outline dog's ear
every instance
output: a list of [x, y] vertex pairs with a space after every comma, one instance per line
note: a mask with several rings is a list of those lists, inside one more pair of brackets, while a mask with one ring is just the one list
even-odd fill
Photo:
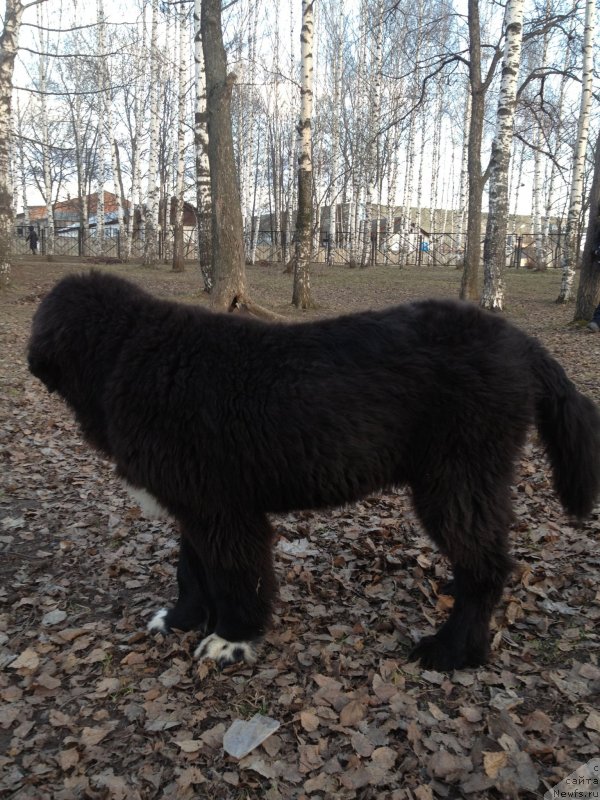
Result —
[[39, 354], [32, 347], [28, 354], [28, 363], [30, 372], [36, 377], [43, 382], [50, 393], [56, 391], [59, 387], [61, 374], [58, 365], [53, 361]]

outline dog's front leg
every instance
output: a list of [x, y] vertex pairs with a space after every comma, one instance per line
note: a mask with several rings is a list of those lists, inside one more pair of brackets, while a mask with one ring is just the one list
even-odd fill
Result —
[[193, 544], [204, 565], [214, 622], [213, 630], [197, 647], [195, 654], [199, 660], [211, 658], [222, 668], [237, 662], [255, 663], [257, 656], [257, 647], [269, 625], [276, 592], [272, 547], [273, 532], [265, 515], [242, 514], [237, 516], [228, 513], [217, 515], [207, 523], [205, 518]]

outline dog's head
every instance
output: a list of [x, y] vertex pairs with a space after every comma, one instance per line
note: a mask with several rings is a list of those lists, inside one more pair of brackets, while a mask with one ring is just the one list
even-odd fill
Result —
[[107, 381], [113, 370], [123, 344], [125, 333], [133, 323], [142, 292], [128, 282], [110, 275], [92, 272], [84, 275], [71, 275], [59, 281], [41, 302], [34, 316], [27, 354], [29, 369], [51, 392], [57, 392], [74, 411], [84, 433], [93, 444], [103, 449], [107, 449], [104, 413], [104, 397]]
[[61, 383], [61, 363], [62, 357], [60, 339], [60, 325], [55, 316], [52, 300], [46, 296], [34, 315], [31, 334], [28, 346], [27, 357], [30, 372], [37, 378], [43, 382], [49, 392], [60, 391]]
[[42, 381], [50, 393], [57, 391], [60, 387], [60, 369], [57, 363], [51, 358], [47, 357], [36, 348], [30, 345], [28, 356], [28, 364], [30, 372], [37, 378]]
[[55, 392], [60, 389], [61, 381], [61, 362], [60, 330], [55, 319], [51, 302], [46, 295], [34, 316], [27, 351], [27, 362], [29, 366], [29, 371], [45, 385], [49, 392]]

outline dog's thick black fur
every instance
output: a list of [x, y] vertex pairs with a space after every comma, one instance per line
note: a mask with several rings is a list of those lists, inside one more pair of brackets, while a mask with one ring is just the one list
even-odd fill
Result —
[[413, 652], [425, 666], [442, 669], [481, 665], [489, 655], [488, 624], [511, 568], [507, 537], [511, 516], [510, 491], [514, 463], [530, 426], [535, 423], [550, 456], [556, 490], [566, 510], [579, 518], [590, 513], [600, 488], [600, 415], [592, 402], [576, 390], [561, 367], [539, 343], [499, 317], [459, 302], [431, 300], [303, 324], [274, 324], [156, 299], [126, 280], [97, 272], [62, 279], [42, 302], [35, 316], [29, 348], [30, 371], [70, 404], [87, 439], [115, 462], [118, 475], [153, 495], [181, 524], [182, 536], [178, 573], [179, 597], [175, 607], [159, 616], [157, 628], [202, 629], [207, 635], [197, 654], [213, 656], [222, 664], [253, 657], [252, 645], [267, 630], [276, 590], [268, 513], [338, 506], [379, 490], [408, 484], [424, 528], [451, 561], [456, 604], [437, 634], [422, 639]]

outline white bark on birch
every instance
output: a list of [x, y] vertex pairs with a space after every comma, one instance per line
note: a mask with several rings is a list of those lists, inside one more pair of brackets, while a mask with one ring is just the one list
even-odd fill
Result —
[[298, 127], [299, 139], [298, 174], [298, 207], [296, 227], [296, 254], [294, 266], [294, 282], [292, 303], [297, 307], [305, 309], [312, 305], [310, 277], [311, 242], [313, 209], [312, 196], [312, 121], [313, 99], [313, 58], [314, 0], [302, 0], [301, 51], [301, 99], [300, 118]]
[[[513, 156], [511, 160], [509, 201], [509, 221], [511, 228], [511, 233], [516, 235], [518, 231], [517, 209], [519, 208], [520, 196], [523, 180], [523, 172], [525, 161], [525, 147], [523, 143], [521, 146], [515, 145], [513, 149]], [[512, 215], [510, 212], [512, 207]]]
[[4, 287], [10, 282], [11, 272], [11, 250], [14, 221], [12, 210], [10, 185], [8, 184], [12, 111], [12, 91], [14, 64], [18, 48], [19, 35], [24, 7], [20, 0], [6, 0], [4, 18], [4, 26], [0, 36], [0, 288]]
[[209, 294], [212, 290], [213, 284], [211, 247], [211, 194], [210, 171], [208, 156], [208, 139], [206, 105], [206, 80], [201, 33], [201, 0], [194, 0], [194, 80], [195, 86], [194, 139], [196, 180], [197, 232], [199, 262], [205, 290]]
[[18, 167], [18, 178], [20, 185], [20, 194], [23, 207], [23, 226], [27, 229], [30, 223], [30, 217], [28, 203], [27, 183], [24, 148], [23, 143], [23, 134], [19, 106], [18, 95], [16, 101], [16, 112], [15, 116], [16, 122], [17, 147]]
[[178, 111], [177, 116], [177, 140], [175, 197], [172, 270], [178, 272], [183, 272], [185, 268], [184, 237], [184, 179], [185, 157], [185, 100], [186, 56], [186, 36], [185, 15], [182, 9], [176, 10], [178, 33], [177, 94]]
[[372, 48], [369, 85], [371, 89], [368, 115], [369, 121], [365, 151], [364, 175], [365, 179], [365, 211], [364, 234], [361, 261], [361, 266], [365, 267], [373, 261], [372, 250], [376, 252], [378, 222], [375, 218], [375, 234], [373, 238], [373, 198], [377, 190], [380, 163], [379, 150], [379, 135], [381, 107], [383, 40], [383, 21], [384, 5], [382, 0], [377, 0], [374, 15], [369, 14], [375, 36]]
[[46, 210], [47, 219], [45, 231], [45, 253], [49, 261], [53, 259], [54, 253], [54, 216], [52, 192], [52, 182], [48, 111], [47, 92], [48, 65], [47, 60], [47, 44], [42, 33], [43, 21], [40, 7], [38, 6], [37, 22], [40, 29], [39, 81], [40, 91], [40, 119], [43, 168], [43, 193]]
[[440, 190], [441, 177], [440, 174], [440, 154], [441, 132], [443, 113], [443, 90], [441, 81], [439, 79], [436, 85], [435, 110], [435, 120], [433, 134], [431, 163], [430, 200], [430, 231], [436, 231], [440, 230], [440, 224], [437, 218], [437, 211], [440, 206], [441, 195]]
[[582, 87], [578, 123], [577, 137], [574, 152], [574, 157], [566, 227], [562, 255], [562, 275], [561, 286], [557, 302], [566, 303], [572, 299], [575, 273], [578, 262], [578, 231], [583, 200], [585, 161], [590, 124], [594, 62], [595, 8], [595, 0], [586, 0], [583, 47]]
[[[141, 161], [141, 104], [140, 100], [141, 84], [140, 76], [135, 82], [133, 104], [133, 122], [134, 130], [132, 140], [132, 166], [131, 193], [129, 199], [130, 205], [127, 219], [126, 260], [131, 259], [134, 237], [139, 238], [139, 231], [135, 227], [137, 223], [136, 206], [139, 214], [142, 213]], [[145, 25], [144, 27], [143, 39], [145, 39]]]
[[[545, 183], [546, 190], [545, 197], [545, 212], [543, 224], [543, 231], [544, 247], [547, 252], [551, 252], [553, 245], [550, 235], [550, 218], [552, 214], [556, 214], [555, 203], [555, 184], [558, 171], [557, 164], [557, 158], [552, 158], [549, 164], [549, 174]], [[555, 146], [555, 156], [557, 156], [562, 142], [564, 104], [568, 77], [567, 73], [570, 68], [573, 55], [569, 37], [565, 52], [563, 67], [563, 73], [561, 77], [556, 108], [556, 123], [553, 138]]]
[[423, 183], [423, 173], [425, 153], [427, 144], [426, 140], [425, 123], [425, 106], [422, 106], [419, 113], [420, 144], [419, 153], [419, 161], [417, 179], [416, 206], [415, 215], [417, 234], [419, 234], [422, 227], [422, 205]]
[[[295, 227], [294, 210], [298, 184], [296, 167], [297, 159], [297, 132], [294, 125], [290, 125], [288, 143], [288, 173], [289, 177], [286, 195], [286, 209], [285, 214], [286, 218], [284, 244], [282, 251], [284, 264], [291, 264], [294, 257], [294, 249], [292, 245], [293, 232]], [[289, 76], [294, 76], [296, 71], [294, 58], [295, 42], [295, 16], [296, 0], [289, 0], [289, 24], [290, 42], [289, 55], [290, 59], [289, 66]], [[296, 116], [292, 112], [292, 119]]]
[[147, 205], [143, 262], [144, 266], [152, 266], [157, 264], [159, 257], [158, 246], [159, 224], [158, 145], [159, 127], [159, 59], [158, 36], [158, 0], [152, 0], [152, 16], [150, 46], [150, 138], [148, 154], [148, 170]]
[[97, 1], [98, 47], [98, 52], [103, 56], [98, 70], [99, 108], [98, 131], [98, 157], [97, 186], [96, 232], [97, 243], [99, 255], [103, 255], [105, 250], [105, 216], [104, 193], [106, 178], [106, 128], [107, 102], [107, 91], [105, 30], [105, 25], [102, 0]]
[[279, 15], [275, 15], [273, 39], [273, 93], [269, 110], [270, 119], [268, 123], [269, 149], [269, 161], [271, 168], [271, 186], [273, 194], [273, 230], [272, 243], [278, 247], [280, 243], [281, 222], [282, 214], [282, 192], [283, 154], [281, 150], [280, 86], [280, 40]]
[[[74, 144], [77, 180], [77, 192], [79, 200], [79, 230], [81, 238], [81, 255], [85, 255], [85, 247], [89, 237], [88, 195], [86, 178], [88, 174], [86, 162], [86, 150], [83, 96], [80, 90], [83, 85], [82, 60], [76, 57], [73, 61], [73, 84], [70, 88], [75, 88], [74, 96], [69, 101], [71, 116], [71, 126]], [[78, 16], [76, 0], [73, 1], [74, 12], [74, 19], [76, 22]], [[68, 79], [63, 76], [63, 84], [66, 91], [68, 86]]]
[[255, 229], [253, 217], [254, 196], [255, 136], [255, 114], [256, 48], [259, 2], [252, 2], [249, 7], [248, 34], [248, 63], [246, 97], [241, 122], [245, 133], [241, 158], [242, 194], [242, 206], [244, 222], [244, 239], [246, 260], [253, 263]]
[[133, 114], [132, 162], [131, 205], [128, 221], [128, 243], [127, 254], [129, 259], [133, 251], [133, 241], [137, 243], [136, 256], [139, 252], [140, 244], [144, 247], [142, 239], [145, 235], [146, 217], [142, 184], [141, 163], [141, 155], [144, 124], [142, 102], [142, 96], [145, 86], [145, 77], [148, 71], [150, 55], [147, 46], [147, 31], [146, 16], [144, 15], [142, 21], [142, 36], [137, 53], [140, 69], [134, 87]]
[[534, 171], [532, 197], [532, 228], [534, 236], [534, 247], [536, 267], [542, 270], [546, 268], [543, 247], [542, 222], [541, 214], [542, 186], [542, 157], [541, 152], [542, 140], [542, 129], [540, 124], [538, 124], [536, 130], [534, 145]]
[[[542, 215], [543, 185], [542, 150], [544, 140], [542, 120], [538, 119], [536, 127], [534, 154], [534, 172], [532, 206], [532, 227], [534, 235], [535, 260], [537, 269], [544, 271], [547, 267], [547, 252], [544, 247], [544, 239]], [[547, 30], [543, 37], [541, 54], [539, 66], [544, 71], [547, 65], [549, 38]], [[547, 20], [551, 12], [550, 1], [546, 0], [545, 13]]]
[[505, 12], [505, 39], [504, 54], [496, 120], [496, 131], [493, 143], [490, 169], [489, 206], [484, 247], [484, 282], [481, 301], [483, 307], [493, 310], [502, 310], [504, 301], [504, 290], [503, 275], [506, 258], [506, 248], [508, 205], [508, 179], [513, 137], [513, 126], [516, 103], [517, 82], [520, 65], [523, 27], [523, 0], [508, 0]]
[[331, 262], [332, 249], [336, 243], [336, 210], [339, 197], [338, 187], [340, 180], [340, 156], [339, 152], [340, 134], [340, 119], [342, 112], [340, 106], [342, 94], [343, 38], [343, 5], [340, 1], [337, 28], [335, 32], [335, 41], [333, 71], [332, 127], [330, 160], [331, 166], [331, 174], [329, 196], [329, 219], [328, 234], [330, 246], [328, 255]]
[[460, 196], [458, 216], [457, 235], [457, 248], [463, 252], [465, 245], [465, 240], [464, 236], [466, 227], [468, 203], [468, 156], [469, 134], [471, 110], [471, 93], [467, 85], [464, 108], [463, 125], [463, 139], [461, 157], [460, 186]]
[[[110, 152], [113, 184], [113, 190], [115, 197], [117, 228], [119, 239], [118, 255], [122, 257], [127, 253], [127, 232], [125, 228], [124, 219], [123, 199], [121, 189], [122, 183], [117, 145], [110, 85], [110, 77], [108, 69], [108, 60], [106, 56], [102, 60], [99, 68], [102, 75], [102, 93], [105, 118], [104, 123], [104, 129]], [[103, 0], [98, 0], [99, 24], [102, 33], [101, 48], [100, 52], [106, 52], [106, 21], [104, 11]]]

